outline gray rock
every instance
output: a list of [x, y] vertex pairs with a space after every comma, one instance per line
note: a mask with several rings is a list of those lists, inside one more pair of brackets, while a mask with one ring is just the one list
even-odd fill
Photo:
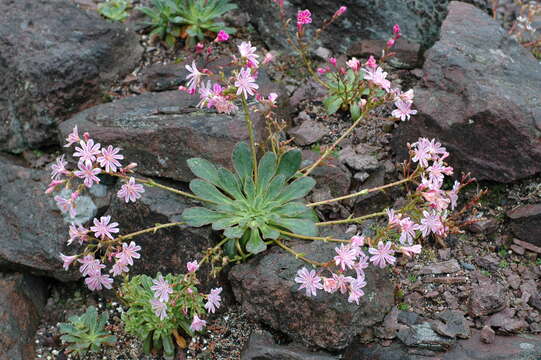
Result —
[[402, 329], [397, 333], [397, 337], [407, 346], [412, 347], [417, 347], [430, 350], [441, 351], [448, 349], [454, 342], [454, 340], [438, 335], [432, 328], [430, 323], [425, 322], [417, 325], [413, 325], [408, 328]]
[[475, 260], [478, 266], [487, 270], [493, 272], [497, 271], [499, 268], [499, 263], [500, 261], [498, 257], [492, 254], [490, 254], [485, 256], [477, 258]]
[[452, 259], [447, 261], [431, 264], [424, 267], [418, 273], [422, 275], [433, 274], [448, 274], [455, 273], [461, 270], [461, 267], [456, 259]]
[[291, 129], [287, 131], [290, 136], [294, 138], [295, 143], [302, 146], [310, 145], [320, 140], [324, 136], [328, 133], [328, 129], [322, 124], [313, 120], [305, 120], [298, 126]]
[[511, 229], [515, 235], [522, 240], [531, 244], [539, 248], [541, 253], [541, 204], [530, 204], [528, 205], [524, 205], [507, 212], [507, 216], [511, 219], [510, 225]]
[[492, 344], [494, 341], [495, 337], [495, 333], [493, 329], [489, 326], [485, 325], [482, 329], [480, 333], [480, 338], [482, 342], [488, 344]]
[[486, 316], [504, 309], [507, 304], [507, 298], [505, 288], [497, 283], [486, 281], [480, 281], [478, 285], [473, 286], [471, 295], [468, 303], [469, 315], [473, 317]]
[[438, 334], [452, 338], [461, 338], [466, 339], [470, 337], [470, 328], [468, 323], [464, 317], [464, 313], [460, 311], [447, 310], [437, 314], [437, 318], [442, 321], [437, 321], [433, 324], [433, 328]]
[[528, 323], [522, 320], [515, 318], [515, 310], [508, 308], [504, 309], [504, 310], [494, 314], [486, 321], [485, 325], [487, 325], [494, 329], [496, 333], [505, 335], [519, 332], [519, 331], [528, 327]]
[[56, 126], [71, 114], [91, 105], [103, 101], [103, 92], [117, 77], [126, 75], [139, 63], [142, 52], [137, 35], [131, 32], [122, 24], [107, 21], [94, 11], [84, 11], [68, 0], [45, 0], [37, 2], [30, 0], [9, 0], [0, 2], [0, 88], [0, 151], [21, 152], [26, 149], [56, 144]]

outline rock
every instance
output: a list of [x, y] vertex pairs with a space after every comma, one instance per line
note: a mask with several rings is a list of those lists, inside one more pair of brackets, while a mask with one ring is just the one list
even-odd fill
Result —
[[393, 136], [392, 145], [395, 152], [405, 158], [404, 144], [414, 142], [421, 136], [439, 139], [451, 154], [449, 161], [455, 168], [455, 173], [470, 172], [479, 180], [491, 180], [501, 182], [509, 182], [530, 176], [541, 171], [541, 144], [538, 137], [541, 114], [541, 66], [529, 51], [512, 39], [496, 20], [472, 6], [461, 2], [454, 1], [449, 4], [449, 12], [441, 28], [440, 40], [425, 53], [424, 76], [421, 87], [415, 88], [415, 103], [418, 113], [412, 120], [401, 124]]
[[[198, 101], [197, 97], [176, 91], [167, 91], [158, 93], [148, 93], [137, 96], [127, 97], [111, 103], [101, 105], [85, 110], [59, 126], [61, 139], [65, 138], [77, 125], [80, 133], [89, 132], [92, 138], [103, 145], [110, 144], [121, 147], [127, 163], [132, 161], [138, 163], [138, 172], [148, 176], [166, 177], [174, 180], [188, 181], [194, 178], [185, 161], [193, 157], [201, 157], [218, 164], [229, 167], [232, 150], [237, 142], [249, 139], [243, 115], [239, 113], [232, 116], [199, 109], [195, 107]], [[258, 116], [254, 120], [257, 135], [263, 136], [265, 120]]]
[[454, 340], [439, 336], [432, 328], [429, 322], [425, 322], [417, 325], [413, 325], [406, 329], [401, 329], [397, 334], [397, 336], [406, 346], [423, 348], [431, 350], [440, 351], [446, 350], [453, 344]]
[[466, 283], [468, 282], [468, 278], [464, 276], [457, 276], [453, 277], [449, 276], [444, 276], [446, 277], [424, 277], [423, 282], [427, 283], [448, 284], [453, 284]]
[[[362, 289], [366, 292], [358, 305], [347, 302], [347, 297], [339, 293], [331, 294], [320, 291], [316, 297], [307, 297], [304, 291], [298, 291], [298, 285], [293, 280], [297, 271], [306, 264], [275, 246], [265, 254], [256, 257], [244, 264], [234, 266], [229, 274], [235, 296], [245, 312], [255, 320], [263, 322], [272, 328], [287, 334], [293, 341], [301, 342], [306, 345], [335, 350], [343, 349], [352, 342], [355, 336], [382, 320], [393, 304], [393, 287], [389, 280], [385, 278], [384, 272], [371, 268], [366, 273], [367, 286]], [[289, 245], [296, 251], [304, 253], [307, 257], [316, 261], [327, 261], [333, 257], [335, 244], [312, 242], [297, 242]]]
[[514, 318], [515, 314], [515, 310], [509, 309], [511, 308], [507, 308], [502, 311], [492, 315], [486, 322], [486, 325], [490, 326], [491, 328], [495, 329], [496, 333], [506, 335], [512, 333], [516, 333], [523, 329], [528, 327], [528, 323], [523, 320], [518, 319]]
[[335, 360], [339, 358], [326, 353], [322, 352], [311, 352], [301, 346], [295, 345], [279, 345], [275, 344], [270, 333], [263, 331], [262, 334], [252, 333], [241, 354], [240, 360]]
[[490, 219], [485, 219], [473, 222], [469, 227], [469, 230], [474, 233], [483, 234], [489, 234], [493, 233], [497, 230], [498, 226], [498, 222], [496, 219], [492, 218]]
[[372, 154], [368, 153], [364, 153], [360, 154], [355, 151], [356, 150], [349, 146], [342, 149], [339, 153], [339, 160], [347, 165], [353, 169], [359, 171], [366, 171], [370, 172], [378, 169], [380, 165], [376, 157]]
[[[405, 69], [413, 69], [419, 65], [420, 44], [411, 42], [404, 38], [399, 38], [395, 43], [391, 51], [396, 55], [390, 59], [389, 62], [393, 67]], [[348, 56], [353, 57], [358, 57], [367, 58], [371, 55], [377, 58], [380, 58], [383, 50], [386, 50], [387, 39], [383, 40], [363, 40], [351, 46], [348, 51]]]
[[480, 340], [484, 343], [488, 344], [492, 344], [494, 341], [495, 337], [495, 333], [493, 329], [489, 326], [485, 325], [482, 329], [480, 333]]
[[47, 284], [41, 279], [29, 275], [25, 275], [18, 273], [4, 274], [0, 273], [0, 316], [0, 358], [8, 360], [32, 360], [36, 359], [34, 344], [35, 333], [40, 322], [40, 318], [44, 308], [47, 296]]
[[424, 267], [418, 273], [422, 275], [433, 274], [449, 274], [457, 272], [461, 270], [460, 265], [456, 259], [452, 259], [447, 261], [431, 264]]
[[469, 315], [473, 317], [486, 316], [502, 310], [506, 307], [507, 303], [505, 288], [494, 282], [484, 281], [480, 281], [478, 286], [473, 286], [468, 306], [469, 310]]
[[524, 255], [525, 251], [526, 250], [522, 247], [514, 244], [510, 246], [510, 249], [514, 252], [519, 255]]
[[510, 226], [513, 233], [521, 240], [534, 245], [534, 247], [530, 247], [522, 246], [527, 249], [541, 254], [541, 203], [535, 204], [523, 205], [507, 212], [507, 215], [511, 220]]
[[328, 129], [322, 124], [313, 120], [304, 120], [300, 125], [293, 128], [287, 131], [290, 136], [294, 138], [295, 143], [301, 146], [311, 145], [311, 144], [315, 143], [328, 133]]
[[386, 339], [392, 339], [396, 338], [396, 335], [399, 330], [405, 326], [398, 323], [398, 317], [400, 313], [397, 307], [393, 307], [393, 308], [385, 317], [382, 326], [376, 328], [376, 334], [379, 338]]
[[478, 266], [487, 270], [493, 272], [497, 271], [499, 268], [499, 263], [500, 261], [498, 257], [492, 254], [491, 254], [481, 257], [480, 257], [475, 260]]
[[534, 294], [536, 295], [531, 296], [529, 300], [528, 304], [536, 309], [541, 312], [541, 296], [538, 294]]
[[0, 151], [21, 152], [26, 149], [54, 145], [56, 141], [56, 128], [58, 123], [80, 110], [103, 101], [103, 92], [115, 78], [124, 76], [138, 64], [142, 54], [137, 35], [129, 31], [121, 24], [105, 20], [94, 11], [84, 11], [68, 0], [46, 0], [38, 2], [31, 0], [1, 1], [0, 6], [0, 106]]
[[519, 240], [517, 239], [513, 239], [513, 243], [518, 246], [522, 247], [525, 249], [537, 254], [541, 254], [541, 247], [536, 246], [528, 242]]
[[51, 276], [62, 281], [76, 280], [80, 277], [77, 271], [67, 272], [63, 270], [60, 258], [60, 252], [66, 253], [66, 241], [68, 237], [68, 224], [63, 221], [59, 210], [54, 202], [53, 197], [44, 193], [47, 185], [50, 181], [50, 175], [48, 171], [25, 168], [4, 157], [0, 157], [0, 196], [2, 205], [0, 207], [0, 258], [0, 269], [5, 270], [25, 271], [38, 275]]
[[446, 249], [438, 249], [438, 254], [440, 258], [440, 259], [445, 261], [450, 260], [451, 254], [451, 250], [448, 248], [444, 248]]
[[437, 314], [436, 317], [444, 322], [438, 321], [434, 322], [432, 327], [438, 334], [452, 338], [459, 338], [466, 339], [470, 337], [470, 328], [468, 323], [464, 317], [464, 313], [460, 311], [447, 310]]
[[[329, 188], [330, 194], [334, 197], [342, 196], [348, 194], [351, 184], [351, 174], [347, 168], [335, 158], [331, 156], [329, 156], [317, 168], [313, 170], [310, 176], [316, 180], [316, 189], [319, 188], [325, 187]], [[312, 164], [320, 158], [321, 154], [310, 150], [302, 150], [303, 166], [307, 166]]]

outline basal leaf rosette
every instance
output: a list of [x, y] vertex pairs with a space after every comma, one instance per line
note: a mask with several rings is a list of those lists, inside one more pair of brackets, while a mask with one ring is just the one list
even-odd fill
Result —
[[267, 246], [265, 241], [278, 239], [281, 230], [307, 236], [317, 236], [318, 231], [315, 222], [319, 220], [313, 211], [300, 200], [311, 191], [316, 181], [310, 177], [294, 178], [301, 165], [301, 151], [292, 149], [279, 157], [270, 151], [259, 160], [258, 170], [254, 172], [250, 149], [246, 143], [238, 143], [232, 154], [234, 173], [222, 167], [218, 167], [205, 159], [195, 158], [188, 160], [188, 166], [198, 178], [189, 182], [192, 192], [206, 201], [205, 207], [195, 207], [187, 209], [183, 212], [183, 219], [190, 226], [199, 227], [210, 224], [214, 230], [223, 230], [223, 235], [230, 240], [225, 245], [226, 255], [231, 258], [243, 256], [245, 252], [256, 254], [265, 250]]

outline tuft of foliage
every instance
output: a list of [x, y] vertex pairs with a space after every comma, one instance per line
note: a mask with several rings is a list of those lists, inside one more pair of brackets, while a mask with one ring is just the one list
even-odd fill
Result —
[[131, 5], [131, 0], [108, 0], [98, 5], [98, 10], [99, 14], [108, 19], [115, 21], [124, 21], [129, 15], [127, 11]]
[[116, 342], [116, 337], [108, 333], [104, 328], [108, 318], [107, 311], [99, 315], [95, 307], [92, 306], [87, 309], [85, 313], [80, 316], [71, 316], [68, 323], [63, 323], [59, 324], [60, 333], [62, 334], [61, 339], [64, 343], [68, 344], [67, 351], [78, 355], [84, 355], [88, 352], [96, 352], [100, 350], [101, 345], [114, 345]]
[[276, 240], [280, 235], [280, 230], [308, 236], [317, 236], [318, 231], [315, 223], [318, 219], [313, 210], [299, 200], [311, 191], [316, 181], [310, 177], [294, 178], [301, 165], [301, 152], [297, 150], [290, 150], [278, 158], [274, 153], [268, 152], [260, 160], [255, 178], [250, 149], [246, 143], [238, 143], [234, 149], [232, 157], [235, 173], [222, 167], [218, 167], [206, 160], [199, 158], [188, 159], [188, 166], [198, 178], [189, 182], [192, 192], [208, 202], [205, 207], [195, 207], [186, 209], [182, 216], [189, 226], [199, 227], [210, 224], [214, 230], [222, 230], [225, 237], [229, 239], [225, 247], [225, 253], [231, 260], [246, 253], [258, 254], [268, 247], [264, 240]]
[[236, 9], [237, 5], [232, 3], [228, 0], [151, 0], [152, 7], [142, 7], [138, 9], [146, 14], [151, 20], [145, 23], [152, 27], [151, 36], [157, 36], [164, 41], [170, 47], [174, 46], [178, 38], [186, 38], [186, 46], [194, 46], [197, 41], [203, 41], [208, 33], [216, 33], [223, 30], [229, 34], [233, 34], [236, 30], [230, 27], [226, 27], [224, 23], [216, 20], [229, 11]]
[[[163, 351], [164, 357], [173, 358], [175, 354], [175, 347], [173, 341], [173, 334], [177, 329], [181, 329], [190, 336], [195, 335], [190, 328], [190, 319], [194, 315], [189, 313], [184, 314], [183, 310], [188, 309], [199, 314], [204, 313], [204, 297], [197, 290], [195, 286], [190, 286], [192, 293], [184, 291], [187, 285], [182, 274], [178, 275], [167, 274], [164, 278], [170, 284], [174, 284], [173, 288], [175, 293], [181, 294], [177, 300], [167, 305], [167, 317], [162, 320], [155, 314], [152, 308], [151, 301], [154, 297], [154, 291], [150, 289], [153, 285], [153, 279], [146, 275], [135, 276], [123, 284], [120, 292], [122, 299], [129, 309], [123, 313], [121, 318], [125, 325], [125, 330], [129, 333], [138, 337], [143, 343], [144, 352], [150, 354], [152, 350]], [[162, 274], [158, 273], [158, 277]]]

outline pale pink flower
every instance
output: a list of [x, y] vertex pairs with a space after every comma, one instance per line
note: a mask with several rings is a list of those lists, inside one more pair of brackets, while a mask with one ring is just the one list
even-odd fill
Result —
[[164, 320], [167, 316], [167, 305], [158, 299], [155, 298], [150, 300], [151, 306], [154, 313], [160, 320]]
[[77, 126], [75, 126], [71, 133], [70, 133], [66, 139], [67, 143], [64, 147], [69, 147], [74, 143], [81, 141], [81, 140], [78, 134], [78, 130]]
[[61, 259], [63, 262], [63, 266], [64, 270], [68, 270], [70, 265], [74, 262], [73, 261], [77, 259], [79, 257], [76, 255], [72, 256], [68, 256], [61, 253], [60, 254]]
[[302, 269], [298, 270], [297, 275], [294, 280], [298, 283], [301, 284], [298, 290], [306, 289], [306, 296], [316, 296], [317, 289], [322, 289], [321, 278], [317, 274], [315, 270], [309, 270], [304, 267]]
[[369, 253], [373, 255], [369, 260], [374, 263], [374, 265], [381, 267], [379, 268], [384, 268], [388, 264], [394, 264], [397, 259], [393, 256], [394, 252], [391, 248], [392, 245], [390, 241], [388, 241], [384, 244], [380, 241], [377, 249], [373, 248], [369, 248]]
[[341, 244], [340, 248], [336, 247], [335, 250], [338, 255], [333, 258], [337, 266], [340, 266], [343, 271], [347, 269], [351, 269], [357, 255], [357, 250], [353, 249], [348, 245]]
[[271, 52], [267, 52], [262, 62], [262, 64], [266, 64], [265, 65], [273, 61], [274, 60], [274, 56]]
[[452, 190], [447, 192], [450, 201], [451, 209], [452, 210], [454, 210], [456, 208], [458, 197], [458, 193], [460, 190], [461, 183], [457, 181], [455, 181]]
[[102, 148], [101, 155], [96, 158], [101, 167], [104, 167], [106, 172], [117, 172], [117, 167], [121, 167], [119, 160], [125, 159], [123, 155], [119, 154], [120, 148], [115, 148], [110, 145], [106, 148]]
[[138, 199], [141, 198], [141, 194], [145, 192], [143, 185], [135, 183], [135, 177], [130, 177], [127, 183], [123, 184], [117, 194], [117, 197], [124, 199], [127, 204], [130, 201], [134, 202]]
[[83, 180], [84, 185], [89, 188], [92, 187], [93, 183], [99, 183], [100, 179], [96, 175], [101, 173], [101, 168], [93, 168], [92, 164], [88, 165], [82, 162], [79, 162], [78, 165], [79, 170], [73, 172], [75, 175]]
[[[440, 211], [448, 208], [451, 199], [447, 198], [447, 193], [435, 188], [436, 189], [431, 189], [425, 192], [421, 192], [421, 194], [430, 204], [434, 208]], [[437, 184], [438, 188], [441, 184]]]
[[434, 183], [440, 184], [442, 183], [444, 179], [444, 175], [452, 175], [453, 173], [453, 169], [454, 168], [445, 166], [444, 164], [438, 161], [435, 161], [431, 166], [427, 168], [427, 172], [429, 173], [429, 180], [433, 182]]
[[65, 155], [63, 155], [57, 158], [55, 163], [51, 165], [51, 171], [52, 169], [51, 178], [54, 180], [58, 180], [64, 175], [69, 173], [66, 169], [67, 162], [64, 159]]
[[434, 139], [433, 139], [429, 141], [425, 138], [426, 143], [427, 141], [427, 146], [428, 150], [433, 156], [433, 160], [440, 161], [446, 158], [449, 154], [446, 150], [446, 148], [442, 146], [440, 142], [438, 142]]
[[100, 239], [104, 240], [106, 236], [112, 240], [114, 239], [112, 233], [118, 233], [119, 231], [117, 222], [112, 222], [114, 223], [109, 224], [111, 216], [102, 216], [99, 221], [96, 217], [93, 221], [94, 225], [89, 229], [96, 234], [94, 234], [96, 238], [102, 237]]
[[389, 225], [392, 227], [400, 227], [400, 221], [402, 216], [400, 213], [396, 214], [394, 210], [395, 209], [387, 209], [386, 211], [388, 218]]
[[216, 312], [214, 311], [219, 308], [221, 303], [221, 298], [219, 294], [220, 294], [222, 290], [221, 286], [220, 288], [211, 289], [211, 291], [207, 298], [207, 302], [204, 307], [208, 312], [212, 313]]
[[402, 92], [398, 89], [397, 88], [395, 100], [397, 101], [400, 100], [407, 103], [412, 103], [413, 101], [414, 95], [414, 91], [415, 90], [411, 89], [405, 92]]
[[424, 168], [428, 167], [428, 161], [432, 159], [432, 155], [430, 150], [431, 150], [429, 145], [428, 139], [424, 138], [420, 138], [417, 142], [412, 145], [412, 147], [414, 154], [412, 161], [417, 162]]
[[58, 195], [54, 197], [55, 201], [62, 213], [69, 213], [70, 217], [73, 218], [77, 215], [75, 204], [73, 199], [66, 199]]
[[310, 11], [306, 9], [307, 10], [299, 10], [297, 14], [297, 23], [299, 30], [303, 27], [301, 26], [304, 25], [312, 23], [311, 13]]
[[91, 291], [98, 291], [103, 289], [101, 288], [111, 289], [112, 287], [113, 279], [108, 276], [110, 275], [105, 274], [101, 274], [101, 270], [97, 270], [88, 274], [88, 276], [85, 280], [85, 283]]
[[195, 314], [192, 322], [189, 328], [193, 331], [200, 331], [205, 327], [207, 322], [206, 321], [199, 318], [197, 314]]
[[405, 255], [409, 257], [413, 256], [412, 255], [421, 253], [422, 249], [422, 246], [418, 244], [415, 245], [406, 247], [402, 247], [398, 250], [401, 252]]
[[79, 269], [83, 276], [87, 276], [89, 274], [94, 272], [101, 271], [101, 269], [105, 268], [105, 265], [100, 262], [100, 260], [93, 258], [95, 257], [91, 255], [87, 255], [82, 258], [83, 259], [78, 259], [77, 261], [82, 264]]
[[187, 265], [187, 269], [189, 273], [192, 273], [197, 271], [199, 267], [199, 265], [197, 261], [195, 259], [194, 261], [188, 262]]
[[342, 274], [337, 274], [333, 273], [333, 277], [337, 284], [337, 289], [339, 289], [342, 294], [344, 294], [348, 291], [349, 283], [355, 279], [349, 276], [345, 276]]
[[213, 104], [218, 113], [223, 113], [230, 114], [234, 113], [238, 111], [238, 108], [233, 102], [222, 96], [219, 96], [213, 100]]
[[354, 57], [352, 58], [346, 62], [346, 65], [351, 69], [356, 72], [358, 72], [359, 71], [361, 67], [361, 63], [360, 62], [357, 58]]
[[259, 63], [257, 59], [260, 56], [255, 53], [256, 51], [256, 47], [252, 47], [251, 42], [242, 42], [238, 47], [239, 52], [242, 58], [246, 59], [253, 67], [258, 67]]
[[423, 218], [421, 219], [421, 223], [419, 229], [422, 233], [424, 237], [427, 237], [431, 232], [435, 234], [440, 235], [445, 231], [445, 227], [441, 221], [440, 215], [435, 211], [429, 212], [425, 210], [423, 213]]
[[360, 247], [364, 246], [365, 237], [361, 235], [362, 236], [356, 235], [350, 239], [352, 247]]
[[338, 287], [338, 285], [337, 281], [333, 278], [327, 278], [323, 277], [323, 290], [329, 293], [333, 293], [337, 291]]
[[224, 42], [229, 40], [229, 34], [223, 30], [220, 30], [218, 33], [216, 38], [215, 41], [220, 42]]
[[391, 90], [390, 89], [390, 81], [386, 79], [387, 75], [387, 71], [385, 73], [381, 67], [377, 67], [375, 70], [371, 69], [367, 70], [365, 70], [365, 79], [371, 81], [371, 82], [387, 91]]
[[274, 93], [270, 93], [268, 97], [268, 101], [272, 104], [274, 105], [276, 102], [277, 97], [278, 99], [278, 94]]
[[243, 94], [244, 98], [247, 99], [248, 95], [253, 96], [255, 90], [259, 88], [258, 84], [255, 83], [255, 78], [251, 74], [251, 70], [248, 68], [242, 68], [236, 78], [234, 85], [238, 88], [236, 94], [239, 95]]
[[353, 269], [356, 271], [357, 277], [364, 277], [364, 269], [366, 269], [369, 265], [369, 257], [367, 256], [363, 253], [360, 254], [359, 259], [353, 266]]
[[415, 231], [419, 229], [419, 225], [415, 224], [409, 217], [407, 217], [401, 220], [400, 219], [400, 224], [401, 234], [399, 240], [402, 244], [406, 243], [412, 244], [415, 236]]
[[192, 60], [192, 65], [185, 65], [185, 67], [188, 71], [189, 73], [186, 78], [188, 81], [187, 86], [188, 84], [188, 91], [193, 91], [194, 93], [196, 89], [201, 81], [201, 79], [203, 75], [203, 73], [198, 70], [194, 60], [193, 62]]
[[364, 278], [359, 278], [361, 279], [356, 279], [350, 282], [349, 287], [349, 293], [348, 302], [353, 303], [351, 302], [355, 302], [358, 306], [359, 305], [359, 301], [362, 296], [364, 295], [364, 291], [361, 289], [367, 284], [364, 280]]
[[100, 144], [98, 143], [95, 144], [93, 139], [88, 139], [88, 141], [81, 140], [79, 143], [81, 147], [75, 147], [76, 152], [72, 153], [74, 157], [79, 157], [79, 163], [84, 162], [88, 167], [92, 167], [92, 163], [96, 160], [96, 155], [100, 155]]
[[129, 272], [129, 268], [128, 264], [123, 261], [124, 260], [119, 260], [117, 259], [112, 267], [110, 271], [115, 277], [120, 275], [124, 272]]
[[335, 13], [333, 16], [334, 17], [338, 17], [342, 15], [347, 11], [347, 7], [345, 6], [341, 6]]
[[55, 191], [56, 187], [59, 185], [66, 183], [66, 180], [52, 180], [47, 187], [47, 188], [45, 192], [47, 194], [53, 193], [51, 192]]
[[408, 102], [405, 102], [401, 100], [399, 100], [395, 102], [396, 109], [392, 111], [392, 116], [396, 118], [398, 118], [402, 121], [404, 121], [409, 120], [411, 115], [413, 115], [417, 114], [417, 110], [413, 110], [411, 109], [412, 103]]
[[141, 250], [141, 247], [137, 245], [136, 244], [135, 242], [131, 241], [129, 245], [125, 243], [122, 244], [122, 251], [118, 252], [115, 256], [117, 258], [126, 263], [130, 265], [133, 265], [133, 259], [139, 259], [141, 254], [137, 253]]
[[77, 225], [71, 224], [69, 228], [69, 236], [70, 236], [67, 242], [68, 245], [72, 245], [73, 241], [78, 240], [78, 243], [81, 244], [86, 241], [88, 240], [88, 234], [89, 230], [84, 227], [80, 225]]
[[374, 70], [378, 67], [377, 63], [374, 57], [371, 55], [367, 61], [365, 65], [366, 65], [369, 69]]
[[167, 302], [169, 299], [169, 295], [173, 293], [173, 290], [170, 284], [165, 280], [161, 274], [159, 274], [157, 279], [153, 280], [153, 284], [155, 284], [150, 289], [154, 291], [154, 296], [163, 302]]

